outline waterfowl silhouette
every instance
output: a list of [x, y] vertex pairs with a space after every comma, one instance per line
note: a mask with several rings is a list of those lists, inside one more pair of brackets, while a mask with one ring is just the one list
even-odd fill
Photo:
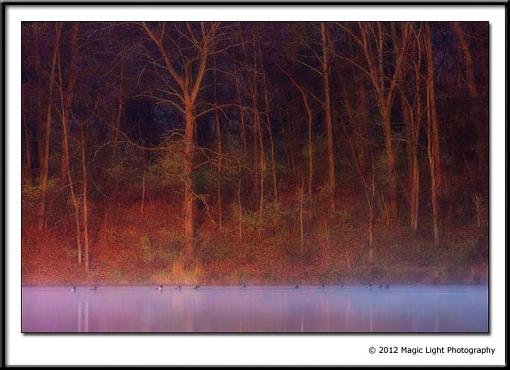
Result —
[[73, 286], [73, 287], [69, 289], [69, 291], [74, 293], [76, 290], [76, 286]]
[[94, 285], [91, 289], [91, 290], [96, 291], [98, 287], [96, 286], [98, 285]]
[[320, 288], [325, 288], [325, 286], [326, 285], [322, 284], [321, 283]]
[[383, 284], [380, 284], [379, 287], [379, 289], [383, 288]]
[[197, 290], [201, 287], [199, 285], [195, 285], [193, 288], [193, 289]]
[[177, 289], [180, 290], [181, 290], [181, 285], [178, 285]]
[[370, 283], [369, 286], [370, 290], [372, 287], [372, 283]]
[[163, 290], [163, 285], [162, 284], [157, 287], [156, 286], [156, 290], [161, 291]]
[[248, 288], [247, 287], [245, 283], [242, 287], [244, 289]]
[[296, 286], [293, 288], [298, 289], [299, 289], [299, 284], [296, 284], [298, 285], [294, 285]]
[[389, 288], [389, 284], [386, 284], [385, 287], [386, 289]]
[[343, 288], [344, 286], [343, 282], [340, 286], [340, 288]]

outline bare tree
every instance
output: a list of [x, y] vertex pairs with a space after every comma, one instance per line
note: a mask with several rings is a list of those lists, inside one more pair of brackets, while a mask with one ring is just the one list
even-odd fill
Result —
[[[385, 149], [388, 172], [389, 216], [392, 220], [397, 217], [398, 210], [396, 161], [393, 140], [391, 111], [401, 74], [411, 30], [410, 23], [403, 22], [400, 27], [399, 38], [402, 40], [398, 51], [390, 54], [387, 53], [388, 38], [387, 25], [380, 22], [357, 22], [357, 27], [350, 27], [342, 23], [335, 23], [350, 36], [361, 51], [362, 61], [358, 62], [352, 57], [335, 53], [343, 60], [347, 60], [365, 74], [373, 87], [378, 108], [382, 119]], [[387, 68], [391, 54], [395, 55], [393, 62], [393, 68]]]
[[431, 193], [432, 215], [434, 244], [437, 245], [440, 237], [439, 232], [439, 218], [438, 199], [441, 183], [441, 168], [440, 157], [439, 134], [438, 121], [436, 109], [436, 103], [434, 79], [434, 73], [433, 52], [432, 43], [429, 25], [425, 24], [425, 32], [424, 41], [427, 59], [427, 117], [428, 121], [427, 134], [427, 150], [429, 162], [431, 185]]
[[165, 71], [167, 84], [163, 96], [154, 96], [159, 101], [165, 103], [177, 109], [183, 115], [185, 126], [183, 143], [184, 147], [183, 156], [183, 172], [182, 179], [184, 183], [184, 197], [183, 201], [184, 223], [184, 241], [187, 260], [191, 262], [194, 252], [194, 214], [193, 167], [195, 148], [195, 134], [197, 118], [197, 101], [207, 68], [208, 62], [213, 52], [215, 36], [219, 28], [220, 24], [216, 22], [201, 22], [197, 24], [186, 22], [173, 25], [174, 29], [172, 33], [167, 32], [167, 23], [163, 22], [158, 24], [156, 29], [145, 22], [141, 22], [140, 27], [156, 47], [162, 60], [151, 59], [156, 69]]
[[78, 196], [76, 193], [75, 185], [71, 171], [70, 160], [71, 145], [70, 144], [70, 134], [69, 130], [70, 126], [69, 122], [70, 120], [75, 87], [76, 76], [75, 75], [76, 71], [77, 47], [76, 39], [80, 23], [76, 22], [73, 27], [73, 35], [71, 45], [72, 54], [73, 54], [71, 66], [65, 83], [64, 80], [61, 65], [61, 56], [59, 52], [57, 62], [59, 82], [60, 112], [60, 116], [62, 127], [63, 153], [62, 158], [66, 163], [61, 164], [61, 170], [64, 169], [74, 210], [75, 231], [77, 250], [77, 261], [80, 266], [82, 263], [82, 247], [80, 211], [80, 206]]

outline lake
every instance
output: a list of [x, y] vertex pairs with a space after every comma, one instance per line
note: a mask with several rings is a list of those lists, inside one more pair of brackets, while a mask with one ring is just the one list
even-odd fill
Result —
[[361, 286], [329, 287], [306, 286], [296, 289], [290, 286], [248, 286], [245, 290], [240, 287], [208, 286], [196, 290], [186, 286], [179, 290], [169, 285], [159, 292], [155, 286], [100, 286], [96, 290], [80, 286], [72, 293], [69, 287], [22, 287], [22, 329], [23, 333], [38, 332], [252, 332], [368, 332], [488, 332], [488, 286], [392, 286], [385, 288]]

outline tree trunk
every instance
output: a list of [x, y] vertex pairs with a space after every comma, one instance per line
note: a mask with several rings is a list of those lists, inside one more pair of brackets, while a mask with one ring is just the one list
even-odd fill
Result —
[[243, 159], [247, 159], [247, 140], [246, 136], [245, 117], [243, 106], [242, 98], [239, 84], [239, 80], [237, 66], [235, 57], [233, 61], [234, 67], [234, 72], [235, 86], [237, 101], [238, 106], [239, 104], [239, 110], [241, 130], [241, 137], [243, 145]]
[[[218, 111], [219, 110], [215, 110], [215, 124], [217, 144], [218, 157], [217, 176], [217, 193], [218, 215], [218, 225], [219, 231], [221, 234], [222, 230], [222, 171], [222, 138], [220, 122]], [[216, 58], [213, 58], [213, 78], [214, 104], [217, 105], [218, 104], [217, 97], [217, 89], [216, 66]]]
[[259, 182], [260, 184], [259, 211], [262, 212], [264, 205], [264, 200], [265, 196], [264, 189], [265, 182], [264, 180], [265, 176], [266, 164], [264, 148], [264, 137], [262, 127], [261, 129], [260, 114], [258, 108], [258, 65], [256, 33], [254, 31], [253, 38], [253, 70], [251, 90], [254, 126], [258, 140], [259, 166], [259, 175], [260, 177]]
[[308, 159], [308, 194], [311, 199], [312, 194], [313, 184], [313, 141], [312, 134], [313, 136], [312, 129], [312, 112], [308, 102], [307, 94], [303, 94], [303, 99], [305, 107], [307, 114], [307, 137]]
[[[194, 57], [187, 58], [181, 66], [183, 71], [177, 70], [164, 44], [165, 24], [158, 30], [158, 35], [144, 22], [140, 22], [141, 27], [148, 37], [152, 40], [162, 56], [165, 70], [175, 83], [181, 93], [175, 93], [180, 99], [181, 109], [183, 113], [185, 125], [183, 144], [183, 167], [184, 197], [183, 201], [184, 227], [184, 247], [187, 264], [192, 265], [194, 254], [194, 209], [193, 172], [196, 120], [196, 104], [202, 85], [213, 40], [220, 24], [216, 22], [200, 22], [201, 39], [192, 44], [196, 52]], [[196, 38], [190, 23], [186, 23], [188, 36], [191, 40]]]
[[[64, 112], [61, 114], [66, 114], [67, 118], [63, 122], [64, 124], [69, 125], [69, 116], [74, 96], [76, 80], [76, 70], [78, 54], [78, 35], [80, 26], [78, 22], [74, 22], [71, 35], [69, 68], [66, 80], [66, 88], [62, 87], [64, 91]], [[67, 168], [69, 161], [66, 155], [68, 155], [64, 150], [61, 157], [60, 179], [63, 183], [67, 177], [68, 168]], [[64, 145], [62, 137], [62, 148]]]
[[271, 123], [270, 116], [270, 107], [268, 89], [267, 78], [263, 60], [263, 56], [261, 48], [259, 42], [258, 44], [259, 55], [261, 66], [262, 72], [262, 76], [264, 92], [265, 114], [266, 118], [266, 125], [268, 132], [270, 141], [271, 159], [271, 172], [273, 187], [273, 198], [275, 202], [278, 202], [278, 191], [276, 171], [275, 156], [275, 150]]
[[313, 134], [312, 129], [313, 117], [311, 108], [309, 102], [308, 98], [308, 94], [304, 87], [299, 83], [288, 73], [280, 67], [280, 69], [291, 81], [294, 85], [299, 91], [302, 97], [303, 102], [305, 109], [307, 120], [307, 153], [308, 185], [308, 195], [310, 199], [312, 195], [313, 181]]
[[187, 262], [191, 262], [194, 254], [194, 197], [192, 181], [192, 173], [194, 150], [195, 114], [194, 116], [193, 108], [190, 103], [186, 103], [185, 120], [184, 148], [183, 167], [184, 191], [184, 243]]
[[461, 26], [460, 22], [452, 22], [452, 26], [456, 36], [458, 40], [464, 57], [466, 72], [466, 80], [468, 88], [469, 94], [472, 98], [478, 96], [477, 92], [476, 81], [474, 76], [473, 59], [470, 46], [468, 41], [465, 36]]
[[141, 213], [142, 217], [144, 215], [145, 203], [146, 185], [146, 172], [145, 165], [144, 165], [142, 181], [142, 185], [141, 204]]
[[40, 175], [41, 199], [38, 210], [38, 229], [41, 231], [46, 228], [46, 207], [47, 189], [49, 173], [49, 161], [50, 141], [51, 131], [52, 109], [52, 97], [58, 51], [60, 42], [61, 24], [57, 22], [55, 32], [54, 48], [53, 51], [49, 77], [48, 96], [48, 101], [46, 113], [46, 120], [44, 136], [44, 148], [43, 155], [44, 155], [41, 167]]
[[242, 192], [242, 179], [241, 175], [242, 173], [240, 169], [239, 170], [238, 188], [237, 190], [238, 212], [238, 242], [239, 246], [241, 246], [243, 237], [243, 231], [242, 218], [243, 214], [242, 201], [241, 190]]
[[397, 217], [398, 208], [397, 199], [397, 179], [395, 167], [395, 157], [393, 145], [393, 138], [391, 126], [391, 114], [389, 109], [383, 109], [383, 127], [385, 150], [387, 163], [388, 185], [388, 212], [390, 220], [395, 220]]
[[302, 176], [301, 186], [300, 191], [300, 247], [301, 257], [303, 257], [304, 251], [304, 177]]
[[[470, 110], [469, 114], [476, 130], [479, 139], [476, 146], [478, 165], [478, 175], [479, 179], [483, 179], [486, 177], [488, 161], [487, 158], [487, 124], [486, 126], [487, 118], [486, 114], [482, 115], [480, 107], [483, 103], [481, 105], [474, 69], [473, 56], [469, 42], [466, 38], [460, 22], [452, 22], [453, 29], [459, 42], [465, 64], [465, 80], [467, 84], [469, 97], [470, 97]], [[484, 188], [487, 188], [487, 184], [479, 182], [477, 192]]]
[[425, 42], [427, 61], [427, 101], [428, 123], [428, 152], [430, 172], [431, 182], [431, 193], [432, 213], [434, 244], [437, 245], [440, 237], [439, 232], [439, 218], [438, 199], [440, 191], [441, 181], [440, 156], [439, 133], [437, 115], [435, 101], [434, 74], [433, 57], [433, 51], [431, 41], [430, 33], [428, 25], [425, 26], [426, 33], [425, 38]]
[[31, 137], [30, 132], [28, 129], [25, 106], [23, 97], [25, 96], [25, 93], [22, 93], [22, 120], [24, 139], [24, 145], [25, 159], [23, 175], [23, 184], [27, 184], [31, 186], [32, 184], [32, 165], [31, 142]]
[[375, 169], [373, 159], [372, 161], [372, 174], [371, 189], [370, 193], [366, 191], [368, 207], [369, 209], [369, 221], [368, 234], [369, 256], [369, 263], [373, 263], [374, 257], [374, 234], [373, 230], [374, 218], [374, 208], [375, 190], [376, 192], [375, 185]]
[[218, 226], [221, 234], [222, 228], [222, 170], [222, 143], [221, 130], [219, 118], [217, 111], [215, 114], [215, 122], [217, 137], [218, 153], [219, 155], [217, 171], [217, 190], [218, 212]]
[[335, 211], [335, 194], [336, 188], [335, 167], [334, 154], [333, 131], [333, 127], [330, 96], [329, 67], [329, 41], [325, 23], [321, 21], [322, 49], [322, 67], [324, 95], [324, 110], [326, 122], [327, 134], [328, 160], [328, 187], [330, 202], [330, 209]]
[[76, 21], [73, 28], [71, 40], [71, 52], [72, 56], [69, 71], [67, 75], [67, 83], [64, 83], [62, 76], [61, 59], [60, 52], [58, 55], [58, 64], [59, 88], [61, 108], [62, 138], [63, 151], [62, 156], [61, 171], [65, 171], [65, 176], [69, 186], [71, 199], [74, 210], [77, 254], [77, 262], [81, 267], [83, 258], [82, 243], [82, 234], [80, 217], [81, 215], [79, 200], [75, 191], [75, 187], [71, 171], [70, 162], [70, 144], [69, 121], [71, 114], [76, 79], [75, 75], [77, 54], [77, 36], [79, 29], [79, 25]]
[[[418, 118], [412, 111], [413, 107], [407, 106], [403, 101], [402, 105], [402, 109], [404, 113], [405, 119], [407, 141], [408, 163], [409, 193], [410, 217], [410, 223], [412, 228], [416, 233], [418, 224], [419, 189], [419, 173], [418, 150], [418, 137], [417, 137], [420, 124]], [[420, 108], [416, 108], [417, 112]]]
[[[79, 201], [75, 192], [74, 184], [71, 172], [69, 160], [70, 156], [69, 134], [68, 129], [68, 124], [64, 121], [67, 119], [67, 115], [63, 113], [62, 116], [63, 140], [64, 150], [64, 157], [67, 162], [65, 167], [68, 173], [66, 173], [70, 191], [71, 199], [73, 206], [74, 210], [76, 234], [77, 252], [77, 261], [80, 266], [82, 263], [82, 254], [81, 237], [81, 233], [80, 210]], [[63, 101], [63, 94], [61, 94], [61, 98]]]
[[89, 229], [88, 231], [89, 223], [89, 217], [88, 194], [88, 175], [86, 157], [86, 139], [84, 127], [85, 123], [82, 123], [80, 127], [81, 137], [81, 156], [83, 179], [82, 177], [83, 186], [83, 227], [84, 249], [84, 253], [85, 271], [88, 272], [89, 270], [89, 264], [90, 260], [89, 255]]
[[430, 31], [428, 25], [426, 25], [426, 39], [427, 71], [427, 82], [429, 102], [428, 110], [430, 114], [430, 121], [432, 133], [432, 152], [435, 164], [435, 170], [434, 175], [437, 185], [438, 195], [440, 192], [442, 181], [441, 160], [440, 151], [439, 128], [436, 108], [435, 85], [434, 80], [435, 76], [433, 60], [433, 51]]
[[120, 68], [119, 85], [117, 105], [117, 110], [115, 120], [115, 126], [116, 130], [114, 130], [113, 135], [113, 157], [115, 158], [117, 150], [119, 130], [121, 130], [122, 116], [124, 104], [124, 91], [123, 87], [124, 83], [124, 77], [125, 61], [123, 53], [121, 56]]

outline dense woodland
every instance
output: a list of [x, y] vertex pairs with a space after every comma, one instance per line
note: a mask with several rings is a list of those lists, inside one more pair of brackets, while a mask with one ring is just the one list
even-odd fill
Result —
[[22, 26], [22, 262], [24, 284], [76, 282], [125, 284], [130, 283], [222, 284], [261, 283], [352, 283], [387, 281], [405, 283], [486, 282], [488, 263], [488, 23], [476, 22], [107, 22], [24, 22]]

